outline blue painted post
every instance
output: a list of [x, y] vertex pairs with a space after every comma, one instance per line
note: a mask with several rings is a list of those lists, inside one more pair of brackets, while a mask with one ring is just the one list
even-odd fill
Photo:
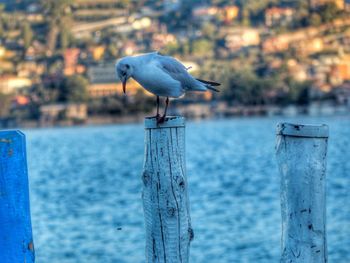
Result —
[[328, 126], [324, 125], [301, 125], [295, 124], [283, 123], [278, 125], [277, 130], [277, 144], [276, 146], [278, 163], [281, 176], [281, 201], [282, 223], [282, 248], [281, 263], [327, 263], [326, 215], [326, 163], [328, 132]]
[[25, 138], [24, 134], [19, 131], [0, 131], [0, 263], [32, 263], [35, 261], [30, 214], [28, 178], [27, 169], [26, 155]]

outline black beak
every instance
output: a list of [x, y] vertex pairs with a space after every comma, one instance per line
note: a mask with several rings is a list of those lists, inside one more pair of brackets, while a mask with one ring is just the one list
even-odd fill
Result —
[[126, 80], [122, 82], [123, 89], [123, 93], [126, 94]]

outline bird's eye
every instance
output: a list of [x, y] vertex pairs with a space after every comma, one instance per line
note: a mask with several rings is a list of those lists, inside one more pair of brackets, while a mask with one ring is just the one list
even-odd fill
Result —
[[126, 72], [123, 72], [122, 75], [125, 76], [126, 76]]
[[129, 68], [131, 67], [127, 64], [125, 65], [128, 70]]

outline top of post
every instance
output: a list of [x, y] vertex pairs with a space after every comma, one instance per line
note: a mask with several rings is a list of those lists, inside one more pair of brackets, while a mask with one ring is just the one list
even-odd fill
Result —
[[19, 139], [18, 138], [21, 140], [25, 140], [25, 135], [19, 130], [2, 130], [4, 131], [0, 131], [0, 145], [1, 147], [1, 143], [6, 143], [11, 144], [15, 139], [15, 141]]
[[154, 117], [146, 117], [145, 120], [145, 129], [153, 129], [166, 128], [170, 128], [185, 127], [185, 118], [180, 116], [167, 116], [164, 122], [159, 124], [157, 123], [157, 119]]
[[329, 134], [329, 128], [326, 124], [320, 125], [304, 125], [300, 124], [284, 123], [279, 123], [277, 126], [277, 132], [276, 130], [277, 135], [291, 136], [294, 137], [302, 137], [321, 138], [328, 138]]

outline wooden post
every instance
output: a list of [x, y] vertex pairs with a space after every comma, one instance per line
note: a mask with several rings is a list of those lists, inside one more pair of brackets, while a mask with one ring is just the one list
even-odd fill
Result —
[[328, 134], [328, 126], [324, 125], [318, 126], [282, 123], [277, 126], [277, 143], [276, 147], [278, 164], [281, 177], [282, 242], [282, 251], [281, 262], [306, 263], [323, 263], [327, 262], [326, 219], [326, 161]]
[[33, 243], [29, 203], [29, 193], [26, 156], [25, 137], [20, 131], [1, 131], [0, 134], [0, 263], [15, 263], [19, 262], [34, 263], [34, 247]]
[[144, 166], [142, 178], [143, 184], [143, 191], [142, 196], [145, 216], [146, 236], [146, 263], [185, 263], [189, 262], [189, 252], [190, 242], [193, 238], [189, 209], [189, 203], [187, 190], [188, 186], [186, 177], [185, 162], [185, 121], [183, 117], [168, 117], [166, 121], [161, 125], [157, 125], [155, 118], [145, 118], [145, 153]]

